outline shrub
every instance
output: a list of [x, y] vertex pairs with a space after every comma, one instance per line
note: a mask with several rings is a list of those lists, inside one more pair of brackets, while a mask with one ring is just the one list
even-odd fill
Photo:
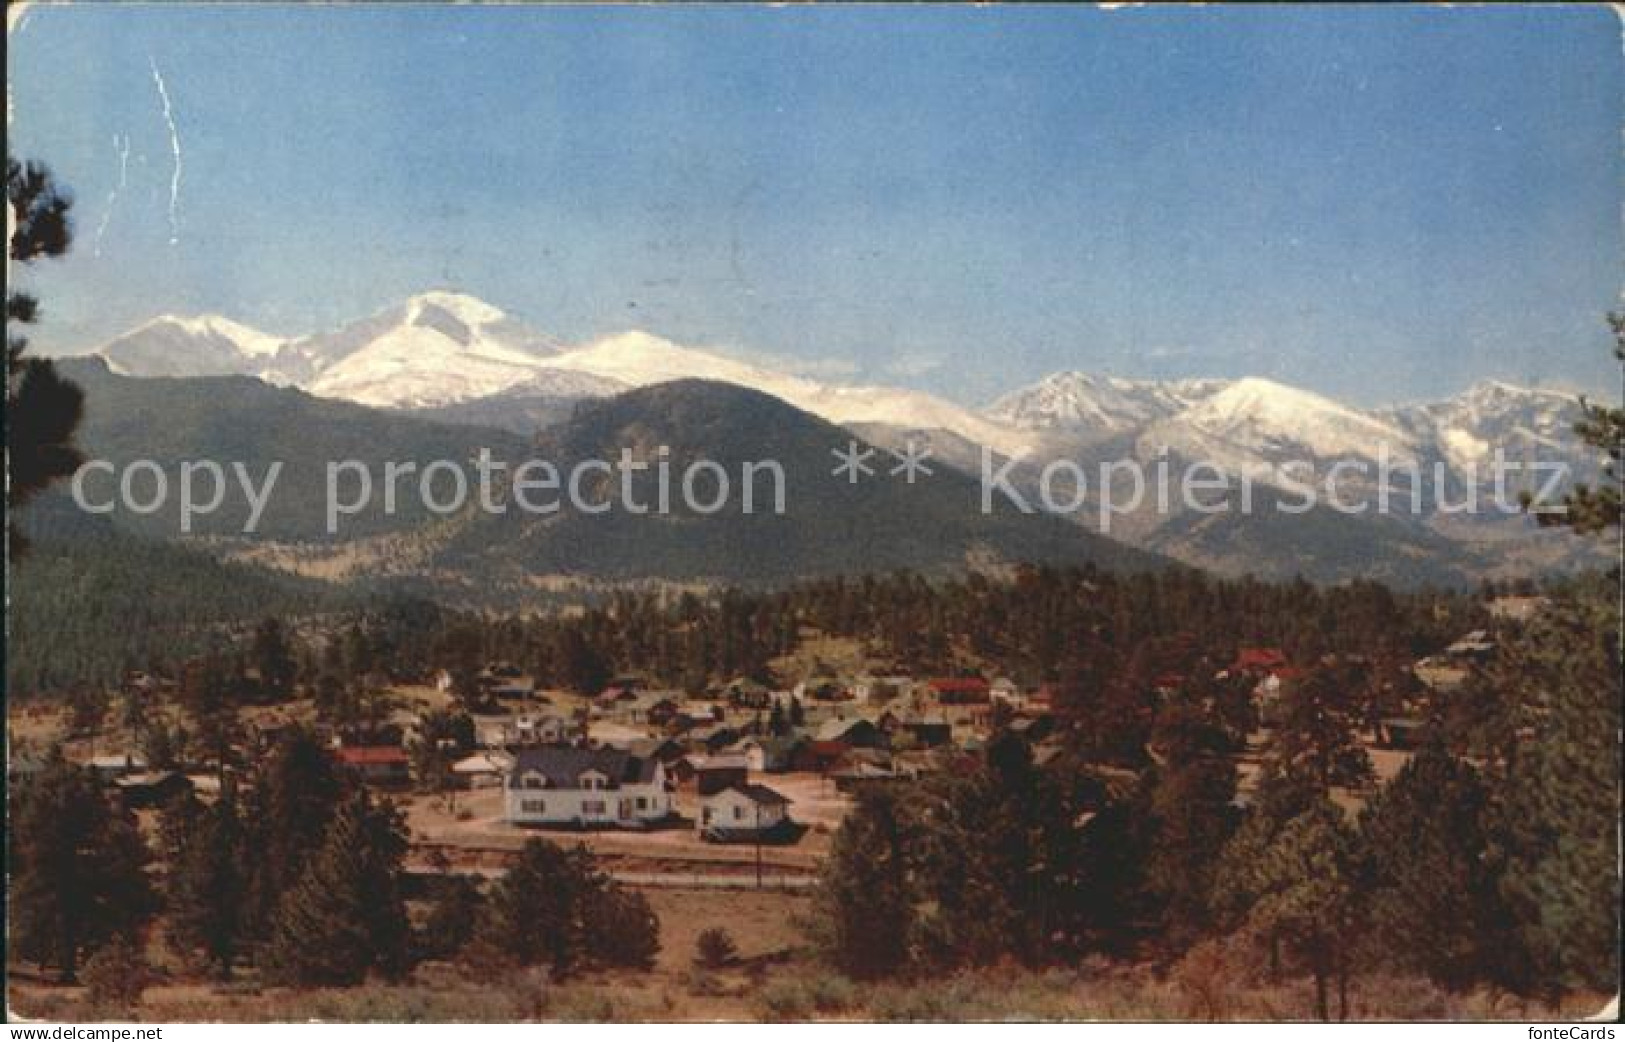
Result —
[[855, 1005], [856, 998], [853, 983], [846, 978], [836, 975], [818, 975], [807, 980], [807, 990], [814, 1009], [820, 1014], [836, 1014], [848, 1011]]
[[652, 966], [660, 949], [660, 922], [643, 894], [623, 889], [612, 884], [604, 889], [591, 910], [592, 932], [589, 936], [589, 947], [594, 957], [607, 964], [620, 967], [647, 968]]
[[98, 1010], [110, 1012], [126, 1012], [137, 1007], [150, 980], [150, 968], [133, 943], [122, 936], [112, 940], [95, 952], [83, 966], [82, 977], [87, 989], [87, 999]]
[[623, 1011], [611, 995], [599, 991], [582, 988], [564, 988], [554, 992], [543, 1016], [545, 1020], [567, 1023], [610, 1023], [634, 1019], [627, 1011]]
[[837, 975], [812, 975], [777, 979], [762, 989], [757, 998], [758, 1010], [764, 1020], [793, 1021], [810, 1019], [814, 1014], [830, 1016], [852, 1011], [858, 1004], [856, 990], [849, 979]]
[[778, 979], [770, 982], [757, 994], [756, 1002], [759, 1019], [766, 1021], [798, 1021], [808, 1019], [813, 1007], [811, 999], [801, 981], [793, 979]]
[[701, 932], [696, 939], [696, 961], [702, 965], [714, 969], [722, 967], [733, 961], [737, 952], [736, 944], [726, 929], [719, 927], [712, 927]]
[[684, 985], [686, 991], [690, 996], [704, 998], [718, 998], [726, 996], [731, 993], [722, 980], [712, 973], [702, 970], [690, 970], [682, 974], [680, 978]]

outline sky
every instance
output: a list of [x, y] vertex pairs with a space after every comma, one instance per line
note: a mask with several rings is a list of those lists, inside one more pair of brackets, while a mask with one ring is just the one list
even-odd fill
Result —
[[921, 387], [972, 405], [1063, 368], [1132, 377], [1264, 376], [1366, 405], [1448, 396], [1482, 377], [1619, 395], [1604, 314], [1621, 299], [1621, 24], [1607, 8], [1114, 9], [1071, 7], [829, 7], [125, 6], [32, 6], [8, 34], [11, 154], [45, 160], [76, 195], [73, 251], [23, 273], [47, 312], [32, 338], [46, 352], [83, 351], [159, 313], [217, 312], [282, 335], [329, 329], [431, 287], [468, 291], [571, 343], [634, 328], [816, 376]]

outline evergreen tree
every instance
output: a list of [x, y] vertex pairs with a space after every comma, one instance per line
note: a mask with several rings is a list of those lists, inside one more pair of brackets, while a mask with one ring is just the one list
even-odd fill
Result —
[[269, 616], [259, 624], [254, 634], [252, 652], [253, 660], [260, 676], [261, 689], [265, 696], [274, 701], [283, 700], [291, 694], [297, 670], [297, 662], [280, 620]]
[[172, 946], [183, 952], [201, 951], [216, 975], [228, 980], [241, 942], [243, 902], [246, 890], [243, 868], [246, 853], [234, 787], [229, 783], [213, 806], [205, 807], [189, 796], [179, 810], [173, 834], [170, 870], [166, 876], [167, 936]]
[[907, 968], [916, 922], [916, 896], [910, 876], [901, 812], [894, 792], [875, 787], [861, 792], [836, 833], [817, 896], [827, 954], [839, 969], [858, 980], [891, 976]]
[[1177, 949], [1185, 947], [1212, 925], [1212, 879], [1221, 854], [1239, 820], [1234, 804], [1237, 787], [1236, 766], [1226, 757], [1208, 753], [1160, 769], [1151, 798], [1152, 839], [1146, 865], [1146, 883], [1162, 907], [1162, 943]]
[[488, 904], [485, 932], [499, 948], [521, 965], [547, 964], [557, 980], [569, 976], [588, 954], [588, 913], [595, 895], [606, 883], [596, 870], [590, 853], [582, 846], [568, 850], [544, 839], [530, 839], [521, 850], [516, 863], [493, 888]]
[[[1592, 403], [1582, 397], [1580, 404], [1583, 415], [1575, 430], [1586, 445], [1601, 450], [1606, 456], [1601, 482], [1595, 487], [1580, 485], [1565, 497], [1561, 505], [1534, 504], [1526, 492], [1523, 498], [1525, 507], [1533, 507], [1538, 521], [1543, 525], [1569, 527], [1579, 533], [1598, 533], [1621, 527], [1622, 518], [1621, 471], [1622, 454], [1625, 450], [1625, 408]], [[1614, 339], [1614, 356], [1625, 364], [1625, 312], [1615, 312], [1607, 316]]]
[[1356, 735], [1360, 714], [1356, 695], [1367, 687], [1363, 669], [1357, 665], [1341, 660], [1320, 662], [1287, 689], [1283, 716], [1274, 733], [1265, 760], [1266, 779], [1277, 777], [1320, 796], [1328, 795], [1333, 787], [1360, 789], [1370, 784], [1375, 777], [1370, 757]]
[[1363, 885], [1368, 890], [1375, 951], [1380, 960], [1405, 970], [1423, 973], [1441, 985], [1459, 992], [1487, 979], [1507, 987], [1519, 983], [1516, 937], [1509, 936], [1510, 913], [1499, 897], [1488, 837], [1489, 791], [1470, 764], [1452, 757], [1437, 738], [1430, 740], [1364, 810], [1359, 819]]
[[16, 791], [10, 845], [10, 940], [19, 956], [60, 970], [69, 980], [74, 977], [82, 955], [117, 937], [131, 937], [153, 912], [156, 903], [145, 871], [150, 855], [131, 814], [110, 804], [93, 775], [64, 761], [57, 753], [43, 772]]
[[931, 826], [923, 837], [910, 839], [924, 895], [934, 912], [921, 920], [921, 949], [936, 960], [986, 963], [1008, 955], [1032, 966], [1054, 960], [1083, 932], [1084, 878], [1083, 833], [1077, 823], [1082, 811], [1074, 792], [1033, 765], [1025, 742], [1007, 733], [996, 736], [988, 746], [985, 769], [960, 783], [948, 785], [940, 802], [928, 803]]
[[452, 957], [472, 939], [483, 912], [483, 899], [479, 889], [469, 877], [460, 875], [442, 874], [434, 879], [430, 893], [430, 910], [413, 948], [420, 959], [443, 959]]
[[1328, 987], [1335, 979], [1339, 989], [1339, 1019], [1347, 1018], [1347, 985], [1356, 914], [1355, 865], [1356, 839], [1338, 807], [1327, 800], [1317, 800], [1307, 811], [1287, 822], [1260, 852], [1253, 870], [1256, 897], [1248, 914], [1249, 925], [1266, 937], [1280, 939], [1303, 961], [1314, 979], [1317, 1017], [1326, 1022], [1331, 1019]]
[[610, 677], [611, 667], [608, 660], [576, 627], [561, 630], [554, 652], [555, 669], [559, 683], [572, 690], [586, 694], [594, 694], [601, 690]]
[[592, 892], [593, 900], [588, 912], [588, 952], [597, 963], [610, 966], [644, 969], [652, 967], [660, 949], [660, 922], [643, 894], [623, 888], [611, 881]]
[[249, 792], [246, 809], [245, 875], [249, 884], [244, 918], [247, 936], [259, 939], [268, 938], [273, 915], [284, 893], [303, 876], [307, 861], [320, 846], [343, 792], [343, 781], [325, 748], [307, 731], [300, 729], [284, 735], [270, 753]]
[[[13, 289], [6, 299], [7, 347], [7, 389], [6, 414], [8, 558], [19, 558], [27, 545], [14, 523], [18, 510], [52, 483], [73, 474], [83, 459], [73, 440], [83, 409], [83, 394], [78, 386], [60, 376], [49, 359], [26, 356], [27, 340], [10, 331], [38, 320], [40, 312], [36, 298]], [[73, 200], [43, 164], [34, 161], [20, 162], [7, 157], [7, 195], [13, 224], [8, 250], [10, 259], [21, 264], [66, 253], [73, 236], [68, 214]]]
[[298, 884], [283, 894], [265, 953], [266, 972], [272, 980], [296, 986], [350, 986], [360, 983], [372, 969], [394, 978], [406, 969], [410, 929], [398, 882], [407, 843], [402, 817], [387, 802], [375, 806], [364, 788], [359, 788], [342, 803], [327, 830], [321, 848], [307, 866]]
[[1619, 971], [1620, 903], [1621, 652], [1619, 607], [1611, 597], [1587, 595], [1561, 599], [1502, 649], [1493, 675], [1522, 709], [1526, 738], [1516, 748], [1498, 801], [1503, 809], [1496, 832], [1508, 857], [1505, 888], [1545, 983], [1554, 988], [1581, 984], [1603, 990], [1617, 987]]

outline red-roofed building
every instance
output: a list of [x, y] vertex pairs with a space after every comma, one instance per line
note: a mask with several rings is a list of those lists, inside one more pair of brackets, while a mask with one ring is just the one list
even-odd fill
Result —
[[938, 701], [944, 704], [987, 704], [990, 700], [991, 689], [989, 682], [980, 677], [933, 678], [928, 683]]
[[1275, 673], [1287, 665], [1287, 658], [1279, 648], [1241, 648], [1231, 668], [1237, 672]]
[[346, 746], [335, 750], [334, 755], [340, 765], [353, 772], [365, 782], [383, 786], [406, 785], [410, 780], [410, 759], [405, 750], [398, 746]]

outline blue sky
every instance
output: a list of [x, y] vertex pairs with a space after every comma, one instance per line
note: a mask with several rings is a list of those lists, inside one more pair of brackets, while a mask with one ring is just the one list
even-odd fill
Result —
[[[1452, 394], [1481, 376], [1618, 393], [1603, 315], [1620, 297], [1621, 27], [1608, 9], [1303, 9], [873, 8], [158, 7], [89, 5], [32, 9], [9, 47], [13, 154], [45, 158], [77, 195], [75, 250], [28, 273], [48, 312], [34, 339], [48, 350], [85, 348], [158, 312], [216, 311], [283, 334], [327, 328], [429, 287], [463, 288], [571, 341], [634, 327], [827, 375], [909, 383], [973, 403], [1063, 367], [1142, 377], [1263, 375], [1368, 404]], [[183, 167], [171, 213], [172, 154], [154, 69], [169, 96]]]

